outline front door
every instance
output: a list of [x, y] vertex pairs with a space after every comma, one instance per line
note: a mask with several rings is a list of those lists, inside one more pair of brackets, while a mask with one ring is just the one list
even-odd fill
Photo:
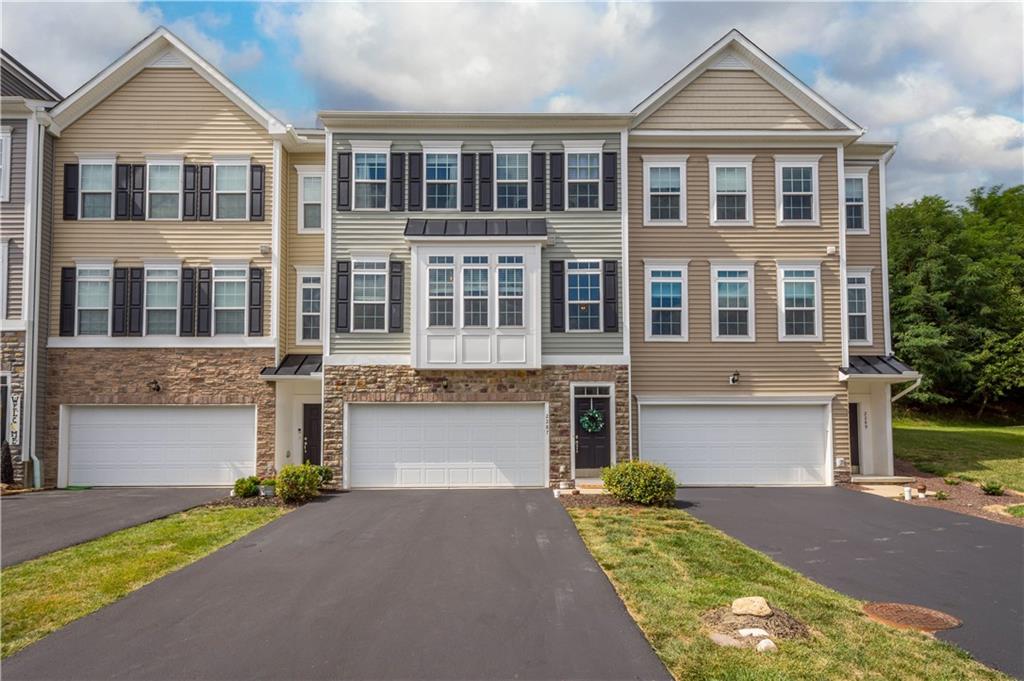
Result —
[[612, 427], [611, 418], [610, 397], [606, 396], [576, 395], [575, 400], [575, 440], [576, 444], [575, 465], [576, 470], [585, 469], [597, 469], [611, 465], [611, 433]]
[[303, 463], [321, 465], [321, 434], [322, 412], [321, 404], [303, 404]]
[[860, 444], [859, 440], [860, 436], [859, 404], [852, 401], [849, 405], [850, 445], [851, 452], [850, 463], [855, 471], [859, 469], [860, 463]]

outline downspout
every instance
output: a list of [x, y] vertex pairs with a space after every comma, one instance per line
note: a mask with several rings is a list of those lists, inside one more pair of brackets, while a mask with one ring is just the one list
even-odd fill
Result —
[[623, 269], [621, 278], [623, 295], [623, 350], [627, 366], [627, 430], [628, 442], [627, 449], [630, 461], [634, 460], [633, 441], [633, 398], [631, 350], [630, 295], [629, 291], [630, 267], [628, 233], [628, 147], [629, 131], [628, 127], [620, 132], [620, 173], [619, 184], [621, 188], [620, 211]]
[[42, 486], [41, 461], [36, 454], [37, 434], [36, 422], [37, 410], [36, 386], [38, 381], [36, 356], [38, 348], [37, 329], [40, 301], [38, 276], [40, 263], [39, 234], [40, 229], [42, 162], [43, 145], [40, 134], [46, 135], [42, 125], [34, 115], [27, 126], [26, 175], [27, 185], [25, 228], [26, 262], [29, 271], [22, 274], [27, 291], [27, 305], [23, 303], [23, 316], [25, 320], [25, 355], [24, 410], [28, 413], [26, 435], [22, 440], [22, 462], [26, 448], [32, 465], [33, 487], [38, 488]]
[[899, 399], [908, 394], [920, 386], [923, 376], [918, 376], [916, 380], [908, 387], [903, 390], [896, 395], [891, 398], [891, 403], [895, 403]]

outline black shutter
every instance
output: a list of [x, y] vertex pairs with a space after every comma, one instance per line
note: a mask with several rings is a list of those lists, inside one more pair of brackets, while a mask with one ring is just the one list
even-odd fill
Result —
[[196, 288], [196, 268], [183, 268], [181, 274], [181, 290], [179, 335], [184, 336], [195, 336], [195, 310]]
[[196, 335], [201, 336], [210, 336], [212, 328], [211, 319], [211, 300], [212, 268], [199, 268], [197, 273], [198, 277], [197, 283], [196, 322]]
[[550, 211], [563, 211], [565, 191], [564, 186], [564, 152], [552, 152], [550, 155]]
[[125, 336], [127, 332], [128, 274], [128, 268], [113, 268], [113, 285], [111, 319], [111, 335], [116, 336]]
[[250, 221], [263, 221], [265, 217], [265, 166], [257, 164], [250, 165], [250, 209], [249, 211]]
[[131, 192], [132, 166], [129, 164], [117, 164], [115, 174], [115, 210], [114, 212], [116, 220], [129, 220], [131, 217]]
[[[63, 220], [76, 220], [78, 215], [78, 198], [79, 176], [79, 168], [78, 164], [64, 164], [63, 215]], [[73, 335], [73, 323], [72, 330], [68, 335]]]
[[263, 329], [264, 287], [264, 269], [254, 267], [249, 269], [249, 297], [248, 334], [251, 336], [263, 336]]
[[618, 262], [614, 260], [604, 260], [603, 265], [603, 301], [604, 331], [614, 332], [619, 330], [618, 317]]
[[146, 220], [145, 204], [146, 174], [146, 166], [143, 164], [134, 164], [132, 168], [131, 199], [131, 220]]
[[493, 211], [494, 207], [493, 186], [493, 153], [481, 153], [479, 156], [479, 210], [487, 212]]
[[617, 152], [603, 152], [602, 177], [602, 196], [603, 210], [609, 211], [613, 211], [617, 209]]
[[550, 302], [551, 332], [562, 332], [566, 331], [565, 288], [565, 260], [551, 260], [550, 265]]
[[390, 211], [403, 211], [405, 207], [404, 180], [405, 160], [405, 154], [400, 152], [390, 154]]
[[413, 152], [408, 154], [408, 174], [409, 180], [408, 185], [408, 211], [421, 211], [423, 206], [423, 154], [419, 152]]
[[199, 165], [198, 200], [198, 219], [202, 221], [208, 221], [213, 219], [213, 165]]
[[390, 275], [389, 280], [389, 332], [402, 332], [404, 319], [404, 261], [390, 261], [389, 266]]
[[198, 216], [197, 206], [198, 174], [198, 168], [195, 164], [184, 165], [183, 172], [183, 194], [182, 198], [183, 202], [182, 212], [183, 220], [190, 221], [195, 221]]
[[476, 154], [468, 153], [462, 153], [461, 158], [461, 210], [465, 212], [476, 211], [475, 180], [475, 174]]
[[349, 309], [350, 297], [350, 273], [351, 265], [350, 261], [344, 260], [338, 260], [336, 267], [335, 326], [335, 332], [346, 332], [350, 331]]
[[61, 271], [59, 325], [59, 336], [75, 336], [76, 285], [76, 267], [63, 267]]
[[545, 186], [546, 174], [545, 161], [546, 163], [546, 154], [542, 152], [534, 152], [531, 156], [531, 177], [532, 211], [544, 211], [546, 206]]
[[344, 211], [348, 211], [352, 209], [351, 193], [351, 153], [347, 152], [339, 152], [337, 155], [337, 173], [336, 204], [337, 210]]
[[142, 336], [143, 327], [144, 272], [143, 268], [131, 268], [129, 274], [128, 299], [128, 336]]

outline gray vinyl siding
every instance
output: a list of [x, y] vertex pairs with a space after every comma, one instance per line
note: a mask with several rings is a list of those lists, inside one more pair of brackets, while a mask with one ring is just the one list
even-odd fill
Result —
[[10, 173], [8, 201], [0, 202], [0, 238], [9, 242], [9, 252], [6, 311], [9, 319], [21, 317], [23, 289], [24, 254], [25, 177], [25, 165], [27, 134], [26, 119], [1, 119], [0, 124], [11, 128], [10, 168], [4, 171]]
[[27, 99], [46, 100], [50, 100], [52, 95], [41, 90], [27, 80], [22, 77], [5, 63], [0, 66], [0, 95], [7, 97], [22, 97]]
[[[48, 340], [46, 326], [50, 311], [51, 260], [53, 237], [53, 216], [54, 206], [52, 201], [42, 200], [41, 204], [38, 246], [39, 250], [38, 303], [39, 308], [36, 320], [36, 351], [34, 359], [35, 363], [36, 389], [35, 395], [36, 415], [35, 423], [31, 426], [36, 434], [37, 448], [45, 441], [46, 424], [46, 415], [45, 400], [47, 392], [47, 355], [46, 348]], [[47, 134], [43, 141], [42, 179], [41, 194], [44, 198], [53, 195], [55, 152], [55, 138]], [[56, 452], [42, 452], [41, 458], [47, 456], [56, 456]]]
[[[620, 151], [619, 135], [509, 135], [481, 136], [428, 134], [387, 136], [372, 134], [346, 136], [335, 131], [331, 167], [332, 255], [329, 274], [331, 291], [331, 353], [370, 355], [407, 354], [411, 351], [412, 299], [411, 248], [403, 233], [408, 218], [492, 219], [545, 218], [549, 220], [549, 241], [541, 250], [542, 355], [603, 355], [623, 353], [622, 323], [625, 319], [625, 301], [622, 289], [626, 269], [622, 262], [621, 215], [622, 202], [621, 183], [617, 186], [619, 211], [536, 211], [451, 212], [429, 211], [403, 212], [336, 211], [337, 152], [350, 151], [352, 141], [391, 139], [391, 152], [417, 152], [421, 150], [421, 140], [440, 141], [450, 140], [461, 141], [463, 153], [491, 152], [493, 139], [530, 141], [534, 152], [561, 152], [563, 140], [592, 140], [603, 145], [604, 151]], [[354, 252], [376, 252], [387, 251], [391, 260], [402, 260], [406, 265], [403, 331], [399, 333], [336, 333], [333, 328], [336, 291], [335, 263], [340, 259], [351, 259]], [[620, 332], [550, 333], [550, 260], [589, 259], [619, 261], [619, 310]], [[406, 206], [408, 202], [408, 186], [405, 182]]]

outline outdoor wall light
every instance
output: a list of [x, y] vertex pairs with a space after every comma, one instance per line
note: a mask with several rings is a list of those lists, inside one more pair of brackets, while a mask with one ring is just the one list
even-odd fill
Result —
[[146, 384], [149, 389], [154, 392], [160, 392], [162, 388], [159, 382], [154, 379]]
[[729, 377], [729, 385], [738, 385], [740, 378], [740, 372], [734, 371]]

